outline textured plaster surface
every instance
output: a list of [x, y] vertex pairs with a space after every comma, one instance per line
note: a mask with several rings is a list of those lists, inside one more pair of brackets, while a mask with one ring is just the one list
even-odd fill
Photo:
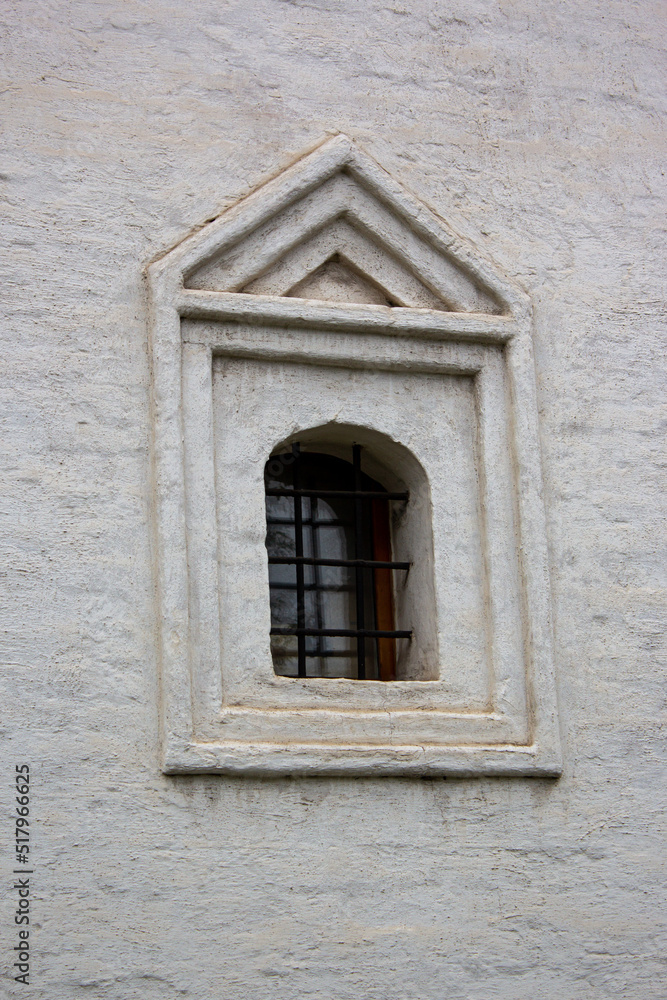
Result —
[[[3, 828], [9, 830], [13, 763], [29, 760], [33, 771], [35, 889], [31, 996], [44, 1000], [375, 998], [430, 1000], [659, 998], [665, 995], [661, 873], [664, 799], [659, 730], [664, 668], [664, 336], [658, 226], [664, 212], [661, 62], [662, 7], [656, 3], [405, 2], [63, 3], [4, 5], [3, 131], [2, 574]], [[158, 768], [154, 599], [151, 567], [148, 373], [144, 265], [334, 130], [344, 130], [526, 290], [532, 298], [565, 770], [561, 780], [258, 780], [162, 775]], [[12, 900], [5, 894], [0, 912], [3, 972], [12, 962]], [[6, 996], [26, 990], [4, 980]]]

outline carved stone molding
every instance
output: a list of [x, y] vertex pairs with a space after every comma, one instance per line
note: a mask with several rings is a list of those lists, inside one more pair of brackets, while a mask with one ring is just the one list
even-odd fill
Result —
[[[170, 773], [437, 775], [455, 774], [558, 775], [561, 767], [553, 667], [545, 529], [528, 299], [344, 137], [337, 135], [150, 266], [157, 596], [159, 607], [163, 769]], [[273, 671], [270, 652], [263, 485], [263, 465], [277, 446], [307, 434], [344, 434], [350, 426], [361, 440], [394, 442], [412, 452], [428, 478], [433, 544], [433, 668], [425, 681], [377, 682], [278, 677]]]

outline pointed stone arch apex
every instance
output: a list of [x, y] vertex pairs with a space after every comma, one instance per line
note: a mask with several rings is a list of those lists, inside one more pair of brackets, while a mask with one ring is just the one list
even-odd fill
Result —
[[443, 221], [408, 194], [387, 173], [343, 135], [337, 135], [259, 189], [168, 254], [160, 263], [185, 290], [266, 297], [274, 299], [302, 297], [341, 305], [361, 303], [397, 309], [411, 309], [513, 317], [523, 297], [450, 231]]
[[340, 253], [335, 253], [318, 267], [308, 273], [283, 294], [288, 297], [300, 298], [342, 303], [349, 302], [390, 306], [397, 306], [402, 304], [391, 298], [391, 294], [364, 272], [362, 267], [358, 269]]

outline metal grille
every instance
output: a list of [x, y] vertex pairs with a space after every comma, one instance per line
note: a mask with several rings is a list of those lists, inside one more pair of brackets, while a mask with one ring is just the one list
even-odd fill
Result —
[[[378, 547], [373, 538], [369, 539], [369, 527], [374, 536], [378, 529], [373, 520], [373, 505], [393, 501], [408, 501], [408, 492], [390, 492], [363, 488], [360, 445], [353, 445], [352, 482], [349, 489], [310, 489], [302, 485], [302, 458], [299, 445], [293, 444], [291, 457], [293, 483], [292, 487], [275, 487], [267, 484], [266, 495], [273, 498], [290, 498], [293, 506], [293, 516], [272, 517], [267, 506], [267, 525], [284, 525], [289, 533], [293, 532], [293, 553], [277, 555], [269, 549], [269, 565], [274, 566], [294, 566], [296, 584], [271, 581], [272, 591], [281, 588], [296, 591], [296, 624], [272, 623], [271, 636], [295, 636], [297, 641], [297, 677], [308, 677], [307, 660], [312, 657], [349, 656], [347, 651], [329, 649], [321, 643], [328, 638], [350, 638], [356, 646], [356, 675], [358, 679], [367, 679], [366, 639], [375, 640], [377, 668], [380, 677], [381, 642], [386, 652], [387, 640], [392, 644], [392, 658], [395, 663], [395, 640], [411, 638], [412, 630], [376, 628], [377, 596], [381, 584], [387, 591], [387, 579], [393, 571], [408, 572], [411, 563], [382, 558], [367, 558], [368, 546]], [[317, 618], [319, 627], [306, 626], [306, 596], [315, 592], [315, 608], [321, 609], [320, 597], [328, 589], [321, 579], [321, 570], [325, 567], [339, 567], [350, 571], [351, 585], [335, 588], [339, 591], [345, 590], [353, 596], [356, 615], [356, 628], [323, 628], [319, 609]], [[339, 520], [318, 520], [318, 501], [348, 501], [352, 508], [352, 530], [353, 558], [330, 558], [304, 554], [304, 528], [309, 528], [313, 539], [317, 538], [316, 527], [348, 524]], [[313, 567], [314, 583], [305, 583], [304, 567]], [[307, 638], [317, 638], [316, 649], [307, 649]], [[386, 554], [390, 555], [388, 520]], [[310, 501], [304, 517], [304, 500]]]

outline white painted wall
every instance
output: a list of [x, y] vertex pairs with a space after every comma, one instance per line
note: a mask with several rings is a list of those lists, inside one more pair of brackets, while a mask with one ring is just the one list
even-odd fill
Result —
[[[2, 654], [4, 859], [9, 880], [13, 766], [27, 759], [33, 769], [34, 864], [32, 996], [43, 1000], [159, 998], [433, 1000], [658, 998], [666, 993], [659, 963], [662, 787], [658, 743], [664, 657], [664, 356], [658, 226], [663, 214], [659, 3], [456, 0], [257, 2], [10, 2], [2, 10], [4, 42], [2, 448], [4, 452]], [[561, 780], [254, 780], [162, 775], [157, 766], [155, 628], [149, 523], [149, 399], [143, 271], [145, 264], [334, 130], [345, 131], [528, 291], [535, 305], [535, 338], [565, 770]], [[12, 963], [14, 898], [5, 892], [0, 913], [3, 969]], [[26, 991], [6, 978], [6, 996]]]

